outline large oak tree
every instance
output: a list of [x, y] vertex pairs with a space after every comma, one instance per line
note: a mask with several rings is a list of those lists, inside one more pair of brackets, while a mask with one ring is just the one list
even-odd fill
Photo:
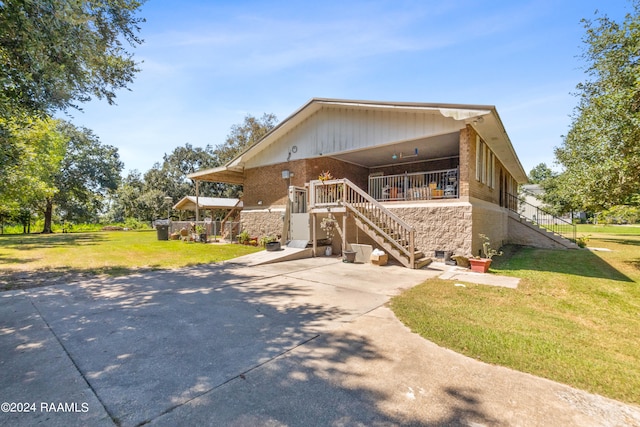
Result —
[[116, 90], [127, 87], [138, 70], [130, 52], [125, 49], [123, 41], [134, 47], [142, 42], [138, 37], [139, 25], [143, 20], [135, 15], [142, 2], [134, 0], [69, 1], [65, 0], [2, 0], [0, 4], [0, 63], [0, 117], [6, 119], [26, 115], [51, 115], [56, 111], [68, 109], [93, 98], [105, 98], [110, 103], [114, 102]]
[[36, 119], [45, 119], [57, 112], [79, 107], [80, 103], [88, 101], [93, 98], [106, 99], [110, 104], [114, 103], [117, 89], [127, 88], [138, 70], [132, 54], [127, 48], [133, 48], [142, 43], [138, 35], [143, 19], [135, 16], [144, 0], [73, 0], [1, 0], [0, 5], [0, 113], [0, 175], [8, 179], [22, 179], [25, 171], [17, 176], [7, 177], [30, 154], [16, 138], [15, 128], [25, 128]]
[[606, 16], [599, 16], [594, 20], [583, 20], [586, 33], [584, 40], [586, 46], [582, 56], [587, 65], [588, 80], [578, 86], [579, 104], [574, 113], [572, 125], [561, 146], [556, 149], [556, 158], [564, 169], [557, 190], [571, 205], [589, 210], [598, 210], [625, 203], [636, 193], [640, 192], [640, 1], [634, 0], [632, 13], [628, 14], [622, 23], [615, 22]]

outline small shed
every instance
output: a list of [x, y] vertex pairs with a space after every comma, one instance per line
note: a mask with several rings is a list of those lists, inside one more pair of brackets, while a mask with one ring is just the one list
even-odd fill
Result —
[[237, 210], [241, 210], [243, 205], [241, 200], [236, 198], [224, 198], [206, 197], [186, 196], [176, 203], [173, 207], [174, 210], [180, 210], [197, 211], [207, 210], [211, 211], [218, 210], [224, 210], [230, 212]]

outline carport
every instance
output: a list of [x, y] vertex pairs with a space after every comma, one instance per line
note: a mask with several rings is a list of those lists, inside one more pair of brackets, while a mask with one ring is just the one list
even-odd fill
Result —
[[[243, 208], [242, 200], [237, 198], [223, 198], [190, 196], [186, 196], [173, 206], [173, 210], [188, 211], [194, 211], [196, 220], [193, 224], [205, 226], [207, 230], [207, 234], [216, 234], [216, 231], [220, 231], [225, 229], [225, 224]], [[212, 221], [208, 219], [204, 221], [199, 221], [201, 211], [209, 211], [211, 220], [215, 218], [215, 210], [224, 213], [224, 217], [218, 224], [217, 220], [215, 230], [211, 230]], [[171, 221], [171, 232], [177, 231], [184, 227], [188, 229], [193, 221]], [[236, 223], [232, 223], [231, 230], [232, 235]]]
[[242, 209], [242, 201], [237, 198], [220, 198], [210, 197], [186, 196], [176, 203], [173, 207], [174, 210], [188, 211], [192, 211], [196, 212], [196, 219], [199, 219], [199, 211], [210, 211], [212, 218], [214, 215], [214, 211], [219, 210], [227, 211], [228, 214]]

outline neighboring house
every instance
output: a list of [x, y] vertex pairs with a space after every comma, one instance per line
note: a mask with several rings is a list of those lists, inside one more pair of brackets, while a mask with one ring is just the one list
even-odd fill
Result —
[[521, 186], [521, 197], [525, 203], [519, 208], [520, 212], [527, 217], [536, 220], [537, 214], [536, 209], [545, 209], [544, 203], [542, 200], [542, 196], [544, 193], [544, 189], [538, 184], [527, 184]]
[[[519, 211], [522, 215], [535, 221], [544, 216], [550, 210], [543, 200], [545, 192], [544, 188], [538, 184], [529, 184], [521, 186], [521, 199], [524, 203], [519, 206]], [[557, 218], [554, 218], [554, 221], [572, 222], [574, 220], [584, 221], [587, 215], [583, 212], [573, 212], [571, 213], [567, 213]]]
[[[288, 117], [258, 142], [224, 166], [191, 174], [189, 178], [199, 181], [223, 182], [243, 185], [243, 207], [241, 219], [244, 229], [253, 235], [282, 235], [282, 240], [306, 240], [314, 244], [325, 235], [320, 228], [321, 219], [330, 213], [339, 221], [340, 238], [333, 239], [334, 250], [339, 251], [345, 244], [366, 243], [383, 248], [406, 266], [414, 268], [443, 253], [454, 252], [477, 255], [482, 247], [481, 233], [489, 236], [496, 247], [514, 240], [507, 207], [520, 184], [527, 183], [527, 177], [494, 106], [362, 101], [314, 98]], [[318, 181], [323, 172], [329, 172], [334, 180]]]

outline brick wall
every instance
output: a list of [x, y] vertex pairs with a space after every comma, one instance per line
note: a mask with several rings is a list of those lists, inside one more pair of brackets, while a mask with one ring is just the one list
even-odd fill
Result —
[[436, 205], [427, 205], [412, 207], [389, 207], [390, 210], [416, 229], [416, 247], [429, 257], [435, 257], [435, 251], [446, 251], [467, 253], [471, 251], [472, 237], [472, 206], [465, 202], [456, 202], [452, 203], [443, 203]]
[[[459, 251], [466, 254], [470, 253], [472, 240], [472, 223], [471, 214], [472, 206], [468, 203], [460, 202], [458, 203], [443, 203], [438, 206], [402, 207], [390, 207], [391, 211], [416, 228], [416, 248], [431, 258], [435, 257], [435, 251]], [[375, 248], [383, 249], [376, 242], [356, 226], [353, 216], [351, 215], [347, 218], [346, 235], [347, 244], [359, 243], [371, 245]], [[335, 254], [341, 249], [342, 236], [343, 213], [334, 213], [340, 228], [335, 234], [332, 245]], [[318, 226], [325, 215], [317, 214], [317, 238], [323, 238], [325, 234]]]
[[355, 184], [366, 191], [368, 183], [369, 169], [364, 167], [359, 166], [328, 157], [317, 157], [319, 158], [307, 159], [306, 162], [306, 174], [307, 182], [313, 180], [317, 180], [319, 175], [324, 171], [329, 171], [335, 179], [347, 178]]
[[[268, 207], [284, 207], [286, 204], [288, 188], [290, 184], [290, 179], [282, 179], [282, 171], [286, 169], [292, 171], [294, 175], [291, 180], [291, 185], [304, 185], [304, 161], [296, 161], [280, 164], [267, 166], [245, 170], [245, 180], [243, 188], [243, 204], [245, 210], [252, 209], [260, 209]], [[258, 205], [258, 201], [262, 201], [262, 205]]]
[[[367, 189], [369, 171], [368, 169], [327, 157], [308, 159], [287, 162], [245, 170], [245, 182], [243, 188], [243, 202], [245, 209], [262, 209], [268, 207], [283, 208], [286, 204], [287, 193], [289, 185], [302, 187], [311, 180], [316, 180], [323, 171], [329, 171], [334, 178], [347, 178], [362, 188]], [[289, 179], [282, 178], [282, 170], [288, 170], [294, 175]], [[258, 201], [262, 201], [262, 205], [258, 205]]]
[[465, 197], [469, 196], [469, 184], [472, 177], [475, 177], [475, 162], [472, 170], [471, 165], [472, 153], [476, 153], [475, 152], [471, 144], [471, 140], [475, 140], [475, 131], [469, 126], [468, 126], [460, 131], [459, 154], [460, 169], [459, 174], [460, 174], [459, 181], [459, 197]]
[[508, 211], [495, 204], [481, 200], [472, 198], [470, 201], [472, 205], [473, 218], [472, 223], [472, 245], [471, 250], [472, 255], [479, 255], [479, 250], [481, 250], [483, 241], [478, 234], [484, 234], [490, 238], [492, 248], [497, 249], [508, 242]]
[[260, 237], [267, 236], [274, 236], [281, 235], [283, 230], [283, 223], [284, 209], [265, 209], [261, 210], [242, 210], [240, 221], [242, 225], [242, 230], [247, 232], [252, 236]]
[[[500, 181], [501, 173], [507, 183], [507, 191], [513, 188], [514, 179], [509, 173], [497, 157], [495, 157], [495, 165], [493, 174], [494, 182], [493, 188], [486, 184], [476, 179], [476, 166], [477, 134], [471, 126], [467, 126], [466, 130], [461, 131], [461, 196], [465, 195], [492, 203], [500, 205], [500, 189], [501, 183]], [[463, 189], [463, 185], [468, 186], [468, 189]]]
[[533, 227], [522, 222], [524, 221], [518, 215], [513, 213], [509, 215], [508, 224], [508, 242], [514, 244], [549, 249], [567, 249], [567, 247], [574, 247], [567, 243], [563, 244], [549, 232], [539, 228]]

